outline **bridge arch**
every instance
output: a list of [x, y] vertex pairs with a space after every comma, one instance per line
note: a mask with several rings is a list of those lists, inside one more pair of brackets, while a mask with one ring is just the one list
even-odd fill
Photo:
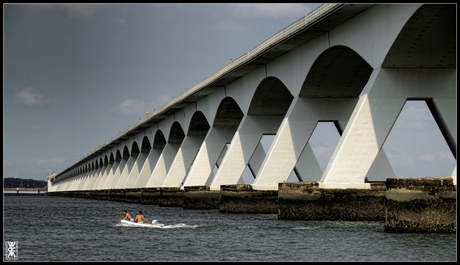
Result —
[[133, 141], [131, 148], [131, 156], [136, 157], [140, 152], [139, 148], [136, 141]]
[[220, 167], [211, 183], [211, 189], [217, 189], [222, 185], [228, 184], [241, 183], [244, 171], [248, 167], [254, 177], [256, 176], [266, 156], [266, 154], [260, 142], [264, 135], [275, 135], [277, 132], [294, 98], [291, 93], [280, 79], [270, 76], [261, 80], [258, 84], [251, 99], [248, 109], [247, 115], [244, 116], [235, 134], [232, 139], [231, 144], [226, 152]]
[[149, 153], [152, 148], [152, 144], [151, 146], [150, 141], [148, 137], [146, 136], [145, 135], [142, 141], [141, 148], [140, 152], [143, 153]]
[[200, 111], [196, 111], [193, 115], [190, 122], [189, 129], [187, 135], [206, 135], [210, 127], [208, 122], [206, 118], [202, 112]]
[[115, 162], [119, 162], [118, 163], [121, 161], [122, 157], [121, 153], [119, 149], [117, 149], [115, 157]]
[[111, 152], [109, 156], [109, 164], [113, 164], [115, 162], [115, 158], [113, 152]]
[[129, 158], [130, 154], [128, 147], [125, 145], [123, 149], [122, 159], [127, 160]]
[[168, 143], [181, 143], [183, 140], [185, 136], [185, 134], [180, 123], [176, 121], [171, 126], [170, 135], [169, 133]]
[[213, 123], [213, 127], [237, 127], [240, 123], [244, 115], [244, 114], [236, 101], [231, 97], [225, 97], [220, 103], [216, 112], [215, 118]]
[[451, 26], [456, 24], [456, 5], [425, 4], [418, 8], [405, 24], [401, 30], [393, 43], [382, 64], [382, 67], [447, 67], [452, 68], [456, 67], [456, 28]]
[[166, 144], [166, 139], [162, 131], [161, 130], [157, 130], [157, 133], [156, 131], [155, 135], [152, 148], [161, 149], [163, 149]]
[[320, 54], [313, 64], [302, 86], [299, 97], [310, 98], [356, 98], [359, 96], [367, 82], [373, 70], [371, 66], [357, 53], [353, 50], [345, 46], [338, 45], [330, 48]]
[[255, 91], [250, 104], [248, 111], [248, 115], [259, 116], [268, 116], [285, 115], [293, 99], [293, 96], [287, 88], [278, 78], [274, 77], [267, 77], [260, 82]]

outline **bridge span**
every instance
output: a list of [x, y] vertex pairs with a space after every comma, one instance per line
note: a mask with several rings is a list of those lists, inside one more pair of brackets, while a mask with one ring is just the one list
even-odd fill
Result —
[[[243, 171], [248, 165], [255, 178], [250, 190], [262, 192], [278, 190], [294, 170], [299, 179], [317, 179], [319, 189], [355, 189], [372, 190], [372, 184], [366, 180], [371, 176], [394, 176], [382, 147], [407, 100], [425, 100], [455, 158], [457, 138], [456, 93], [456, 6], [452, 4], [324, 4], [229, 64], [153, 113], [147, 113], [147, 117], [57, 174], [49, 177], [48, 193], [70, 191], [105, 191], [121, 189], [206, 187], [210, 191], [219, 191], [224, 186], [240, 184]], [[309, 144], [309, 140], [317, 124], [322, 121], [333, 122], [341, 136], [338, 144], [324, 172], [320, 168]], [[262, 135], [276, 135], [266, 154], [260, 143]], [[456, 186], [456, 168], [452, 168], [453, 182]]]

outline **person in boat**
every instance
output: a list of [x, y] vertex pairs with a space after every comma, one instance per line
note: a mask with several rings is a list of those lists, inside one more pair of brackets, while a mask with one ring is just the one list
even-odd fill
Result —
[[127, 220], [131, 221], [135, 221], [134, 220], [129, 213], [125, 210], [123, 210], [123, 212], [125, 215], [125, 217], [124, 218], [120, 220], [120, 222], [127, 219]]
[[141, 210], [137, 216], [136, 215], [135, 223], [143, 223], [142, 219], [143, 220], [145, 220], [145, 222], [150, 223], [148, 224], [152, 224], [146, 220], [143, 215], [142, 211]]

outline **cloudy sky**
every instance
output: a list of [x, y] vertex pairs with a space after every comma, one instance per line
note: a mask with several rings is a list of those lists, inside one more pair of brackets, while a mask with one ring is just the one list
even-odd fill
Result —
[[[53, 171], [59, 172], [144, 117], [147, 111], [157, 109], [203, 80], [279, 31], [316, 8], [319, 4], [101, 4], [94, 5], [78, 4], [71, 5], [39, 4], [4, 4], [4, 39], [3, 140], [3, 177], [13, 177], [39, 179], [45, 180], [47, 174]], [[424, 102], [409, 102], [405, 107], [384, 146], [397, 177], [446, 176], [451, 174], [455, 165], [455, 160]], [[339, 138], [338, 133], [330, 123], [319, 124], [310, 142], [324, 170]]]

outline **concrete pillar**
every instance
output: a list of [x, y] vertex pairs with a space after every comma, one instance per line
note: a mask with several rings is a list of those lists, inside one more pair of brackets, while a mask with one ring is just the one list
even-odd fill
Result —
[[96, 175], [94, 179], [91, 187], [90, 188], [91, 190], [95, 190], [98, 189], [98, 185], [100, 182], [102, 178], [104, 172], [106, 171], [107, 167], [108, 166], [101, 166], [99, 171], [97, 175]]
[[74, 184], [72, 186], [70, 190], [77, 191], [81, 190], [81, 187], [85, 178], [89, 173], [90, 172], [86, 172], [82, 173], [82, 174], [77, 177], [79, 178], [75, 178]]
[[166, 177], [168, 172], [180, 146], [180, 143], [167, 143], [164, 148], [157, 162], [148, 182], [147, 183], [146, 187], [161, 187]]
[[202, 143], [194, 162], [186, 179], [183, 186], [202, 186], [206, 184], [208, 179], [212, 173], [212, 170], [218, 161], [219, 158], [223, 152], [223, 149], [226, 149], [226, 144], [230, 142], [237, 128], [221, 127], [212, 127], [208, 132], [207, 136]]
[[407, 98], [431, 99], [435, 102], [442, 102], [449, 107], [439, 107], [439, 113], [434, 113], [442, 123], [440, 127], [450, 146], [456, 145], [456, 120], [456, 115], [447, 110], [455, 109], [456, 97], [456, 69], [436, 69], [376, 68], [372, 74], [364, 90], [364, 94], [360, 98], [328, 165], [320, 183], [321, 188], [369, 188], [369, 184], [363, 182], [405, 103]]
[[108, 188], [115, 189], [116, 187], [116, 185], [120, 177], [122, 172], [126, 165], [127, 161], [127, 159], [121, 159], [121, 160], [116, 168], [111, 181], [108, 185]]
[[238, 183], [239, 180], [264, 133], [271, 134], [275, 134], [283, 118], [282, 116], [254, 116], [246, 115], [241, 122], [239, 127], [233, 138], [228, 151], [225, 156], [221, 166], [210, 186], [210, 190], [219, 190], [221, 185], [230, 185]]
[[131, 171], [133, 167], [137, 157], [129, 156], [117, 182], [116, 181], [115, 188], [117, 189], [121, 189], [125, 188], [125, 185], [129, 177]]
[[[345, 124], [350, 116], [357, 101], [355, 98], [296, 98], [291, 105], [277, 133], [273, 143], [266, 157], [261, 170], [253, 185], [253, 189], [278, 190], [278, 183], [289, 177], [303, 151], [319, 120], [337, 120]], [[315, 165], [314, 159], [311, 164]]]
[[97, 189], [99, 190], [106, 189], [105, 184], [105, 183], [107, 180], [109, 175], [113, 168], [114, 164], [108, 164], [106, 168], [102, 173], [101, 179], [97, 185]]
[[257, 176], [257, 175], [260, 170], [266, 155], [265, 151], [260, 141], [259, 141], [258, 145], [257, 145], [255, 150], [248, 163], [248, 166], [253, 176]]
[[88, 183], [93, 177], [97, 170], [95, 169], [93, 170], [92, 170], [88, 172], [87, 173], [83, 179], [81, 184], [79, 188], [79, 190], [87, 190], [86, 188]]
[[92, 190], [103, 168], [102, 164], [100, 167], [96, 169], [94, 174], [92, 176], [89, 181], [88, 180], [85, 186], [85, 190]]
[[184, 139], [176, 155], [169, 171], [163, 183], [162, 187], [180, 187], [185, 178], [190, 166], [195, 158], [199, 149], [203, 142], [205, 135], [187, 135]]
[[65, 191], [70, 190], [68, 191], [72, 191], [75, 190], [75, 186], [77, 185], [79, 178], [80, 180], [81, 175], [78, 175], [76, 176], [72, 178], [71, 178], [69, 182], [65, 188]]
[[158, 149], [155, 148], [151, 149], [147, 157], [146, 161], [145, 161], [135, 182], [134, 187], [139, 188], [147, 187], [146, 186], [152, 174], [154, 168], [157, 163], [162, 152], [162, 149]]
[[[298, 160], [294, 170], [298, 177], [300, 181], [318, 181], [321, 179], [323, 172], [315, 155], [309, 143], [308, 142]], [[284, 182], [287, 181], [287, 178], [280, 182]]]
[[451, 175], [451, 176], [453, 179], [453, 185], [457, 185], [456, 180], [457, 177], [456, 172], [456, 168], [457, 168], [456, 166], [454, 170]]
[[87, 177], [84, 181], [83, 185], [81, 186], [81, 190], [89, 190], [88, 186], [91, 184], [97, 174], [99, 170], [100, 169], [94, 169], [89, 172], [89, 173]]
[[104, 183], [100, 183], [102, 184], [102, 189], [110, 189], [110, 185], [114, 177], [115, 172], [117, 169], [119, 165], [119, 162], [116, 161], [115, 160], [110, 169], [107, 173], [106, 179], [105, 179]]
[[366, 176], [366, 182], [371, 181], [384, 181], [388, 178], [395, 178], [396, 176], [391, 165], [383, 148], [382, 148], [378, 154], [375, 160]]
[[134, 186], [139, 176], [141, 170], [147, 158], [148, 154], [149, 153], [141, 153], [143, 152], [139, 153], [131, 170], [129, 174], [129, 176], [124, 186], [124, 188], [134, 188]]

